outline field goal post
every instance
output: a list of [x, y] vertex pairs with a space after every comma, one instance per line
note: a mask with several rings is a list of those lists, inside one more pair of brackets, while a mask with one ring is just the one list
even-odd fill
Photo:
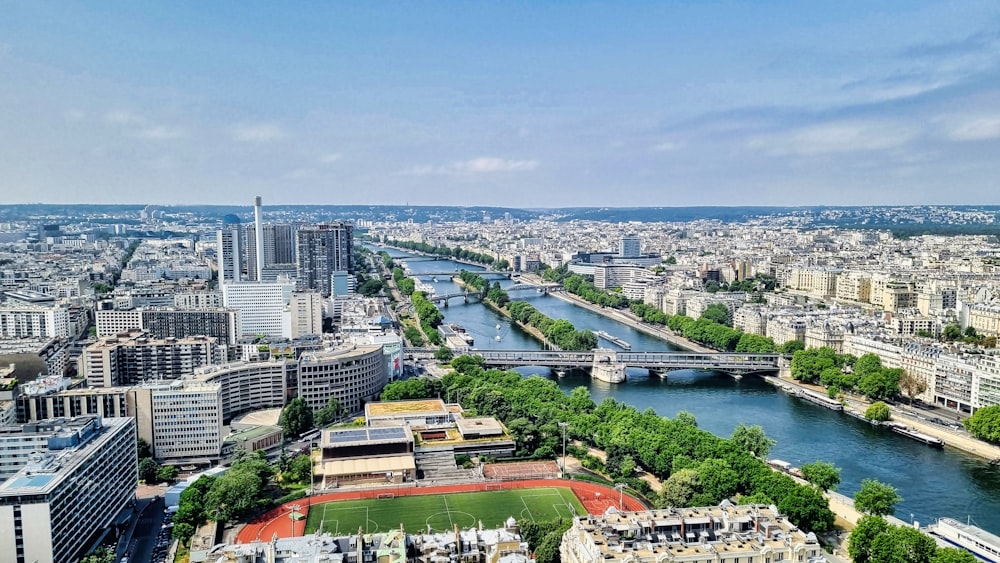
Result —
[[494, 483], [484, 483], [484, 491], [503, 491], [503, 485], [502, 481]]
[[395, 493], [391, 492], [386, 492], [388, 493], [378, 493], [377, 496], [377, 500], [381, 500], [394, 499], [395, 497]]

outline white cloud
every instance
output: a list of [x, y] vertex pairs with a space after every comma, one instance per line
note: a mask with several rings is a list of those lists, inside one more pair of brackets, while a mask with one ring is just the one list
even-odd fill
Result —
[[853, 120], [816, 125], [779, 133], [751, 137], [747, 144], [748, 148], [774, 155], [816, 155], [885, 150], [899, 147], [911, 141], [917, 134], [918, 130], [910, 126], [895, 122], [879, 120]]
[[288, 136], [284, 129], [275, 124], [265, 123], [244, 125], [236, 127], [233, 131], [232, 138], [237, 141], [242, 142], [265, 143], [284, 139]]
[[147, 123], [147, 120], [142, 116], [134, 112], [127, 110], [113, 110], [104, 115], [106, 121], [112, 124], [119, 125], [143, 125]]
[[454, 162], [442, 166], [420, 165], [404, 170], [402, 174], [415, 176], [438, 175], [464, 175], [530, 171], [536, 169], [540, 164], [535, 160], [518, 160], [493, 157], [479, 157], [468, 160]]
[[951, 119], [947, 126], [946, 136], [950, 139], [957, 141], [979, 141], [1000, 138], [1000, 115], [995, 115], [989, 116], [982, 116], [958, 118]]
[[183, 137], [185, 133], [182, 129], [174, 127], [164, 126], [150, 126], [142, 129], [136, 133], [136, 137], [144, 139], [155, 140], [168, 140]]
[[317, 160], [323, 164], [330, 164], [339, 161], [343, 156], [339, 153], [328, 153], [319, 156]]
[[673, 152], [679, 150], [684, 147], [684, 143], [671, 141], [665, 141], [654, 145], [651, 148], [652, 151], [657, 152]]
[[460, 172], [481, 173], [486, 173], [516, 171], [528, 171], [533, 170], [538, 167], [538, 162], [534, 160], [513, 160], [491, 157], [480, 157], [471, 160], [456, 162], [451, 165], [453, 169]]

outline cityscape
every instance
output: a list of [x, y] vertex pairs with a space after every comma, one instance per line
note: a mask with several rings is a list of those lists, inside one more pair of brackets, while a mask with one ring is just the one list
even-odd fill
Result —
[[39, 563], [1000, 563], [1000, 94], [1000, 5], [989, 1], [777, 2], [536, 2], [522, 3], [5, 3], [0, 31], [0, 562]]
[[[84, 556], [134, 560], [303, 561], [362, 548], [402, 559], [477, 556], [533, 558], [653, 557], [661, 547], [678, 561], [783, 553], [810, 561], [858, 560], [849, 531], [875, 519], [891, 530], [912, 530], [933, 549], [978, 548], [961, 537], [992, 538], [999, 525], [1000, 459], [992, 418], [1000, 409], [1000, 362], [994, 353], [1000, 329], [1000, 238], [987, 233], [1000, 217], [997, 207], [896, 207], [863, 214], [895, 228], [859, 227], [855, 209], [731, 209], [734, 220], [716, 220], [712, 208], [689, 220], [612, 222], [494, 209], [461, 219], [449, 208], [382, 210], [385, 215], [450, 217], [446, 220], [376, 219], [378, 208], [330, 217], [309, 207], [283, 206], [274, 212], [257, 196], [241, 208], [19, 206], [2, 210], [2, 328], [4, 476], [13, 557], [66, 562]], [[683, 452], [686, 440], [725, 440], [735, 453]], [[521, 507], [501, 515], [487, 511], [495, 501], [463, 496], [514, 494]], [[662, 425], [652, 451], [635, 442], [649, 425]], [[558, 503], [529, 504], [536, 494]], [[643, 540], [650, 525], [661, 539]]]

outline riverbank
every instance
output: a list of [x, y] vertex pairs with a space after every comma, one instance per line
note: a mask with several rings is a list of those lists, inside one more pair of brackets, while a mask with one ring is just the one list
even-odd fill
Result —
[[[559, 348], [550, 342], [539, 329], [521, 322], [514, 320], [507, 309], [496, 306], [496, 304], [486, 298], [485, 295], [481, 295], [480, 299], [483, 305], [506, 318], [549, 349], [558, 350]], [[458, 276], [453, 276], [450, 280], [464, 290], [479, 290], [476, 288], [472, 288]]]
[[[707, 353], [714, 353], [718, 351], [700, 345], [675, 334], [668, 328], [655, 325], [639, 320], [630, 312], [605, 308], [591, 303], [577, 296], [566, 292], [549, 292], [550, 296], [589, 310], [595, 313], [626, 325], [640, 332], [667, 342], [684, 351]], [[540, 282], [536, 276], [534, 280]]]
[[[1000, 447], [984, 442], [973, 437], [963, 430], [957, 430], [929, 423], [920, 419], [900, 405], [892, 405], [890, 409], [893, 420], [903, 423], [922, 433], [942, 440], [946, 447], [951, 447], [990, 460], [1000, 458]], [[826, 389], [821, 386], [802, 383], [792, 378], [788, 372], [782, 372], [779, 377], [765, 376], [764, 380], [776, 386], [788, 385], [795, 389], [807, 390], [826, 396]], [[862, 415], [872, 403], [861, 397], [850, 396], [844, 399], [846, 407]]]

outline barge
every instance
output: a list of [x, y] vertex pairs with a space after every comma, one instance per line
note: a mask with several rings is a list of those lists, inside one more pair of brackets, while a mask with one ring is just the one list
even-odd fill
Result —
[[933, 447], [940, 448], [945, 445], [944, 441], [937, 438], [920, 432], [901, 423], [889, 421], [883, 424], [892, 431], [920, 442]]
[[595, 335], [625, 350], [631, 350], [631, 345], [626, 341], [610, 334], [605, 331], [598, 330], [594, 332]]
[[844, 409], [843, 405], [838, 401], [808, 390], [801, 389], [796, 392], [796, 396], [829, 409], [837, 411], [843, 411]]

